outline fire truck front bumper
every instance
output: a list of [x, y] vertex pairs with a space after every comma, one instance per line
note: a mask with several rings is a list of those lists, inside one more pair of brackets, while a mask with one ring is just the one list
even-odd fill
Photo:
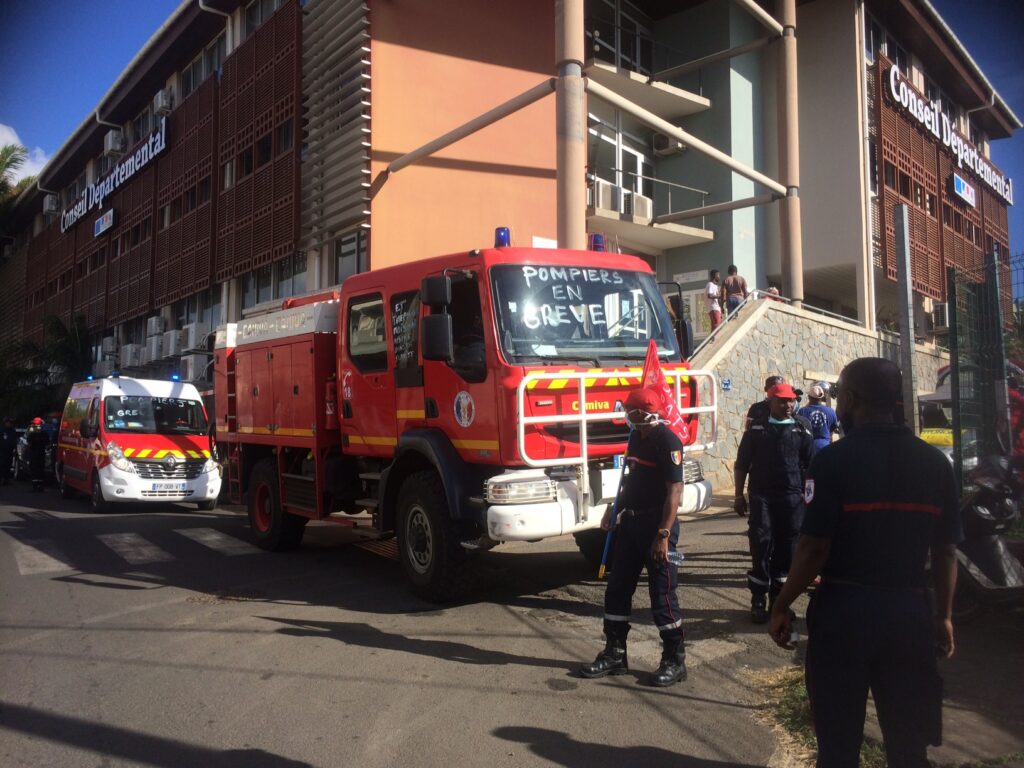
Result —
[[[553, 497], [546, 500], [517, 503], [492, 503], [486, 508], [484, 520], [488, 537], [495, 541], [532, 541], [599, 528], [601, 519], [612, 498], [608, 497], [598, 500], [594, 506], [586, 506], [585, 514], [581, 514], [577, 485], [571, 481], [554, 482]], [[683, 514], [693, 514], [705, 510], [710, 506], [712, 494], [712, 483], [702, 478], [684, 483], [679, 512]]]

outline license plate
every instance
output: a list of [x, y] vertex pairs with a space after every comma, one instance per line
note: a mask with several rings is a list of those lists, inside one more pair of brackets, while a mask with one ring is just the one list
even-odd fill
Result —
[[160, 482], [156, 483], [152, 483], [151, 491], [162, 491], [166, 492], [171, 491], [184, 492], [187, 487], [185, 483], [169, 482]]

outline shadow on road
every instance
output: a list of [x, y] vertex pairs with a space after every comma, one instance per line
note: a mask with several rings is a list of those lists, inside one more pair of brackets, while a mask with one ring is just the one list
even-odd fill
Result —
[[62, 744], [139, 764], [175, 768], [182, 766], [217, 766], [221, 768], [309, 768], [309, 763], [289, 759], [259, 749], [221, 750], [171, 739], [6, 702], [0, 702], [0, 728], [50, 742]]
[[364, 623], [294, 620], [268, 616], [259, 616], [265, 620], [287, 625], [276, 630], [278, 634], [303, 637], [327, 637], [343, 643], [376, 649], [415, 654], [437, 659], [473, 665], [519, 665], [568, 671], [572, 665], [565, 660], [556, 660], [519, 656], [499, 651], [481, 649], [468, 644], [443, 640], [433, 640], [414, 638], [395, 633], [389, 633]]
[[754, 765], [727, 761], [709, 760], [675, 753], [661, 748], [647, 746], [621, 747], [575, 740], [564, 733], [543, 728], [508, 726], [495, 729], [493, 733], [496, 737], [526, 745], [532, 753], [555, 764], [567, 768], [593, 768], [631, 766], [643, 766], [647, 768], [755, 768]]

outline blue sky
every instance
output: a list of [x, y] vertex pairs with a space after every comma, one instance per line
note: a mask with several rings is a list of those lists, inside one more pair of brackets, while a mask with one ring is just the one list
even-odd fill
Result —
[[[0, 145], [18, 140], [30, 150], [30, 162], [25, 170], [34, 174], [90, 112], [136, 52], [179, 4], [175, 0], [0, 0], [0, 126]], [[931, 0], [1014, 112], [1024, 120], [1024, 0]], [[1012, 138], [992, 143], [993, 162], [1014, 180], [1016, 205], [1010, 209], [1011, 249], [1015, 254], [1024, 250], [1024, 129]]]

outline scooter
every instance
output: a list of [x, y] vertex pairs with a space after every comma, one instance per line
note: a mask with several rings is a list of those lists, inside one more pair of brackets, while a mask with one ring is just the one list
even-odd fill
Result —
[[962, 621], [976, 614], [983, 606], [1024, 604], [1024, 565], [1007, 542], [1005, 534], [1021, 516], [1021, 508], [1024, 503], [1024, 457], [990, 457], [968, 475], [972, 488], [961, 498], [960, 508], [964, 539], [957, 547], [958, 574], [953, 609], [953, 620]]

